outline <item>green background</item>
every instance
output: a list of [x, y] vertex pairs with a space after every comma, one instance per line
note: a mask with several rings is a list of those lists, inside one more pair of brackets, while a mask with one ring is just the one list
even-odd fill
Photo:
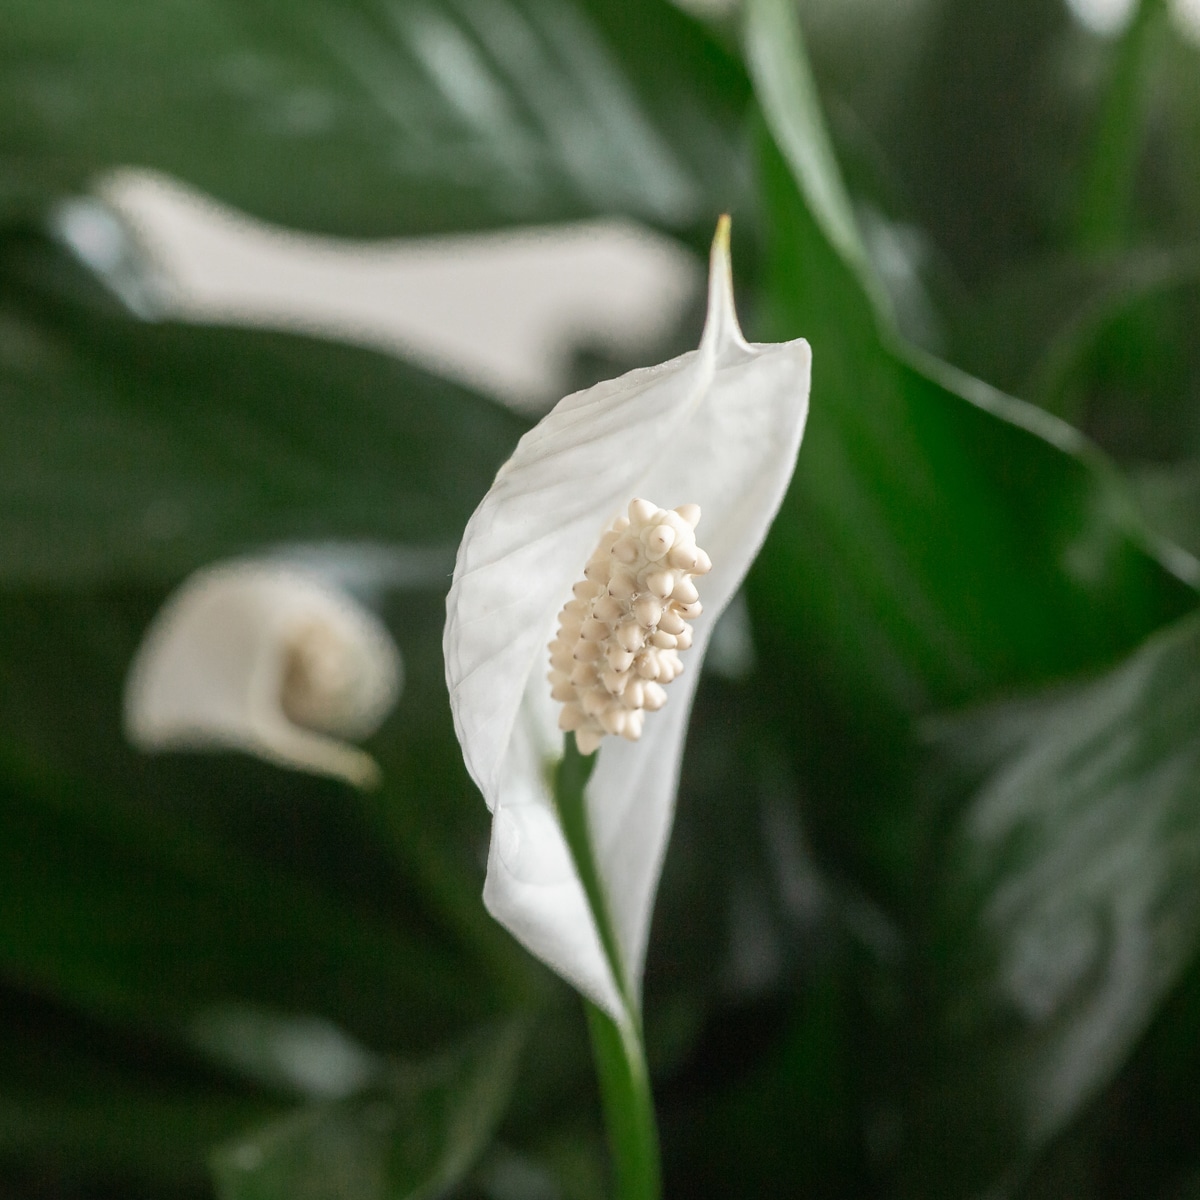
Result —
[[[448, 565], [467, 518], [528, 422], [484, 396], [390, 356], [306, 336], [149, 319], [151, 264], [132, 229], [103, 269], [80, 260], [61, 236], [63, 205], [122, 164], [164, 171], [256, 217], [302, 231], [368, 238], [491, 230], [601, 215], [630, 216], [703, 255], [719, 212], [733, 213], [739, 306], [752, 340], [808, 337], [815, 352], [811, 417], [792, 487], [745, 590], [757, 665], [739, 678], [702, 678], [648, 956], [646, 1027], [669, 1196], [952, 1197], [1177, 1200], [1200, 1195], [1200, 420], [1200, 56], [1162, 0], [1141, 0], [1116, 36], [1088, 32], [1059, 0], [751, 0], [705, 23], [660, 0], [7, 0], [0, 22], [0, 1197], [346, 1200], [444, 1196], [584, 1200], [610, 1193], [584, 1017], [575, 997], [489, 920], [479, 898], [489, 818], [463, 767], [447, 708], [439, 644]], [[170, 590], [201, 565], [282, 543], [367, 542], [415, 568], [374, 597], [407, 665], [404, 698], [367, 747], [384, 769], [381, 789], [366, 794], [231, 754], [139, 756], [120, 734], [121, 686], [143, 631]], [[662, 347], [662, 359], [699, 334], [690, 316]], [[589, 383], [597, 366], [579, 346], [574, 373]]]

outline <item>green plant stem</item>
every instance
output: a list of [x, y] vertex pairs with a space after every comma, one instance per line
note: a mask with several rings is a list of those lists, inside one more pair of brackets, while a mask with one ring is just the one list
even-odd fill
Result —
[[580, 755], [573, 734], [566, 735], [563, 759], [557, 764], [553, 782], [557, 813], [598, 929], [602, 945], [625, 1006], [624, 1020], [618, 1021], [589, 1001], [585, 1002], [603, 1109], [615, 1167], [617, 1200], [660, 1200], [661, 1174], [656, 1123], [639, 1015], [630, 983], [626, 980], [605, 893], [592, 850], [586, 811], [585, 789], [596, 757]]
[[604, 1114], [616, 1170], [618, 1200], [659, 1200], [661, 1193], [659, 1152], [655, 1112], [640, 1032], [630, 1023], [618, 1024], [605, 1012], [590, 1002], [585, 1001]]
[[1136, 12], [1116, 49], [1111, 77], [1103, 99], [1092, 144], [1084, 166], [1076, 223], [1076, 244], [1082, 252], [1101, 253], [1120, 248], [1129, 234], [1134, 180], [1141, 148], [1146, 76], [1156, 29], [1165, 11], [1165, 0], [1139, 0]]

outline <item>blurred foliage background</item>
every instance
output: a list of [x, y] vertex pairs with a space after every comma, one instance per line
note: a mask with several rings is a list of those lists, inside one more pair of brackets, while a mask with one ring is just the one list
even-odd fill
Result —
[[[742, 323], [755, 341], [806, 335], [814, 347], [813, 413], [791, 491], [747, 587], [740, 618], [754, 651], [709, 667], [696, 705], [649, 957], [646, 1018], [669, 1196], [952, 1197], [1177, 1200], [1200, 1195], [1200, 95], [1200, 14], [1189, 0], [752, 0], [697, 15], [655, 0], [5, 0], [0, 34], [0, 1197], [588, 1200], [606, 1194], [606, 1159], [584, 1023], [575, 997], [490, 922], [479, 899], [488, 822], [452, 735], [439, 654], [448, 562], [467, 518], [528, 420], [396, 357], [296, 334], [181, 324], [155, 311], [151, 263], [133, 231], [91, 189], [124, 164], [164, 171], [259, 218], [304, 231], [368, 238], [491, 230], [612, 214], [639, 220], [702, 255], [719, 211], [733, 212]], [[365, 544], [411, 565], [370, 593], [406, 660], [405, 695], [371, 744], [385, 782], [367, 794], [232, 754], [139, 756], [120, 732], [122, 680], [145, 627], [172, 587], [206, 562], [287, 544]], [[647, 362], [695, 344], [699, 319], [690, 316]], [[623, 367], [579, 353], [580, 384]]]

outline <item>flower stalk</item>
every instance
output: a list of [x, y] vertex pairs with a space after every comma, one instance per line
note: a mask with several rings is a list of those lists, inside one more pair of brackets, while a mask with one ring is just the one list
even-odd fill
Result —
[[618, 1021], [586, 998], [585, 1005], [607, 1131], [615, 1168], [617, 1200], [658, 1200], [661, 1194], [660, 1163], [656, 1122], [645, 1054], [641, 1018], [624, 972], [602, 882], [592, 852], [586, 811], [585, 788], [596, 762], [595, 756], [580, 753], [574, 732], [565, 735], [564, 756], [555, 766], [553, 791], [556, 809], [607, 957], [625, 1004], [625, 1019]]

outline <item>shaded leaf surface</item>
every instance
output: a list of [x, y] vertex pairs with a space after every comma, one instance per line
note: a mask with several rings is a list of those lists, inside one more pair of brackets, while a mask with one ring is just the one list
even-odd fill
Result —
[[404, 933], [308, 886], [171, 827], [170, 821], [118, 812], [93, 793], [39, 784], [9, 769], [5, 776], [3, 857], [4, 971], [9, 978], [100, 1016], [177, 1030], [209, 1006], [234, 1000], [259, 1001], [277, 1010], [327, 1014], [381, 1046], [404, 1029], [422, 1038], [472, 1016], [476, 1006], [456, 988], [460, 963], [440, 947]]
[[[385, 355], [305, 337], [246, 330], [149, 323], [96, 303], [96, 283], [63, 252], [32, 235], [10, 235], [0, 251], [0, 358], [0, 577], [11, 583], [56, 583], [124, 579], [172, 580], [208, 561], [282, 541], [394, 541], [449, 550], [525, 423], [500, 407]], [[396, 572], [429, 569], [421, 556], [392, 564]]]
[[213, 1155], [212, 1168], [219, 1200], [322, 1200], [343, 1196], [361, 1200], [419, 1200], [442, 1195], [463, 1179], [494, 1133], [513, 1083], [522, 1036], [520, 1029], [510, 1028], [496, 1037], [422, 1069], [399, 1070], [389, 1085], [359, 1099], [301, 1110], [224, 1145]]
[[911, 802], [895, 795], [911, 769], [910, 715], [1113, 662], [1152, 630], [1191, 607], [1196, 594], [1154, 559], [1114, 471], [1071, 429], [938, 363], [899, 349], [873, 299], [878, 293], [830, 157], [809, 148], [825, 142], [788, 5], [758, 0], [749, 7], [748, 46], [769, 126], [788, 161], [767, 146], [763, 164], [772, 242], [766, 318], [769, 336], [808, 335], [814, 350], [813, 415], [788, 500], [752, 577], [759, 632], [773, 660], [789, 662], [810, 683], [799, 696], [782, 682], [776, 709], [808, 777], [819, 783], [817, 822], [842, 851], [903, 887], [915, 868]]
[[663, 0], [622, 1], [477, 0], [396, 4], [367, 0], [291, 3], [262, 0], [232, 6], [211, 0], [124, 4], [52, 0], [10, 12], [0, 73], [0, 143], [28, 176], [71, 173], [78, 185], [103, 168], [132, 164], [167, 171], [260, 216], [295, 227], [358, 235], [430, 232], [623, 211], [666, 226], [705, 225], [737, 184], [731, 147], [745, 90], [744, 76], [703, 32]]
[[195, 1186], [204, 1179], [205, 1159], [213, 1143], [281, 1109], [279, 1101], [240, 1089], [196, 1063], [190, 1056], [144, 1034], [91, 1021], [36, 996], [6, 986], [0, 987], [0, 1014], [3, 1018], [0, 1054], [0, 1178], [11, 1178], [14, 1164], [24, 1162], [35, 1176], [89, 1177], [109, 1183], [125, 1195], [141, 1195], [145, 1186]]
[[932, 933], [923, 959], [937, 1016], [922, 1064], [925, 1071], [911, 1110], [918, 1120], [916, 1164], [908, 1192], [919, 1195], [931, 1169], [965, 1189], [980, 1186], [1059, 1132], [1117, 1071], [1197, 952], [1200, 925], [1200, 624], [1193, 616], [1152, 639], [1121, 666], [1094, 683], [1036, 708], [1000, 710], [941, 728], [943, 750], [977, 756], [980, 736], [1013, 722], [1012, 742], [949, 831], [943, 851], [945, 868], [931, 886]]
[[[757, 632], [767, 660], [790, 668], [775, 674], [769, 710], [792, 750], [820, 860], [882, 902], [916, 957], [908, 964], [876, 945], [874, 968], [866, 972], [867, 1046], [880, 1034], [861, 1086], [881, 1133], [870, 1152], [887, 1194], [1000, 1195], [1120, 1068], [1192, 952], [1195, 935], [1188, 716], [1164, 722], [1167, 697], [1193, 687], [1185, 671], [1133, 701], [1144, 675], [1130, 665], [1106, 700], [1065, 708], [1052, 727], [1060, 738], [1008, 800], [1024, 814], [964, 866], [965, 847], [941, 831], [972, 819], [962, 791], [938, 807], [917, 786], [913, 716], [1114, 667], [1155, 631], [1195, 608], [1195, 590], [1162, 564], [1115, 469], [1075, 430], [899, 344], [829, 157], [787, 4], [752, 0], [747, 30], [752, 71], [773, 139], [762, 155], [770, 240], [766, 319], [769, 337], [806, 333], [814, 349], [813, 416], [789, 497], [751, 580]], [[980, 724], [964, 742], [992, 742], [991, 766], [1040, 743], [1049, 718], [1041, 708], [1015, 732]]]

